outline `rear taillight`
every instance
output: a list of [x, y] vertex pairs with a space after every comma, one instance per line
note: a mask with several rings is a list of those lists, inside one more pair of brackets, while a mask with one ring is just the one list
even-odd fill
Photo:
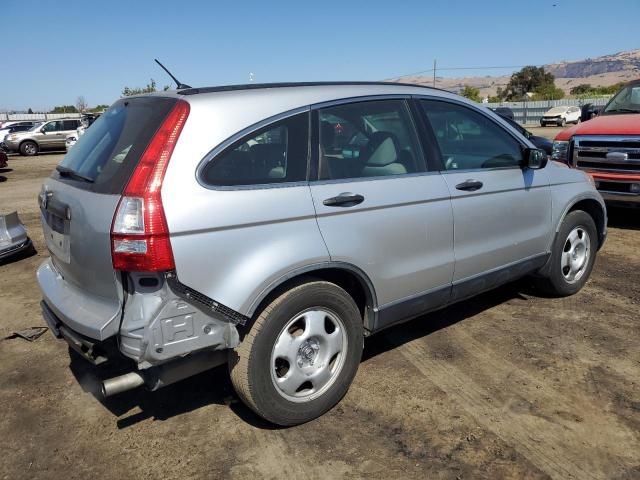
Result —
[[113, 266], [116, 270], [133, 271], [160, 271], [173, 270], [175, 266], [169, 236], [169, 232], [161, 197], [161, 187], [168, 163], [178, 138], [189, 114], [189, 104], [180, 100], [170, 112], [148, 145], [133, 173], [124, 191], [113, 219], [111, 237]]

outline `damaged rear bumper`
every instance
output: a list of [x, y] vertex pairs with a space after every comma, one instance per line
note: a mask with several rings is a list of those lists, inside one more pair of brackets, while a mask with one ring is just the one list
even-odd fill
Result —
[[13, 212], [5, 215], [0, 215], [0, 260], [8, 258], [21, 252], [26, 251], [33, 247], [30, 239], [27, 235], [26, 229], [19, 219], [17, 212]]
[[67, 322], [56, 313], [58, 309], [51, 305], [51, 297], [45, 294], [41, 305], [44, 319], [55, 336], [66, 341], [69, 346], [87, 361], [96, 366], [109, 362], [127, 364], [130, 371], [124, 375], [103, 382], [103, 393], [107, 396], [142, 385], [153, 390], [227, 362], [227, 351], [239, 345], [239, 335], [234, 322], [212, 310], [206, 313], [172, 290], [163, 276], [154, 274], [127, 274], [125, 304], [121, 317], [116, 320], [118, 327], [115, 334], [105, 338], [97, 332], [91, 336], [73, 327], [83, 319], [74, 315], [74, 322]]

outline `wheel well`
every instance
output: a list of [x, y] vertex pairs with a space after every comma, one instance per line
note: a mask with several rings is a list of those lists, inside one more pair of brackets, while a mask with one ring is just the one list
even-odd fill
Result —
[[344, 289], [353, 299], [360, 311], [365, 329], [369, 330], [373, 328], [375, 299], [373, 288], [368, 281], [359, 274], [347, 268], [333, 267], [329, 267], [305, 272], [290, 278], [275, 287], [259, 304], [253, 313], [254, 318], [270, 303], [281, 294], [300, 284], [316, 280], [322, 280], [333, 283]]
[[586, 199], [580, 201], [573, 205], [567, 213], [577, 210], [581, 210], [589, 214], [593, 219], [598, 232], [598, 239], [599, 241], [598, 248], [600, 248], [604, 242], [605, 222], [605, 216], [603, 208], [598, 201], [591, 199]]

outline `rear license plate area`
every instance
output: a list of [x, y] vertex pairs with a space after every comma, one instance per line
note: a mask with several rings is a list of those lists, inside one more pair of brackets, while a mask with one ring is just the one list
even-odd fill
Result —
[[51, 254], [60, 260], [66, 263], [70, 262], [69, 222], [66, 220], [46, 210], [43, 211], [44, 220], [43, 225], [44, 235], [47, 247]]

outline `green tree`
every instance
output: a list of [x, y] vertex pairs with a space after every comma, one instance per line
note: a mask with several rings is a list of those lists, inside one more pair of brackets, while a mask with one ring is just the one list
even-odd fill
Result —
[[78, 113], [76, 107], [73, 105], [64, 105], [60, 106], [55, 107], [50, 111], [47, 113]]
[[480, 91], [479, 89], [469, 85], [465, 85], [463, 89], [461, 90], [460, 95], [461, 95], [473, 101], [477, 102], [481, 102]]
[[535, 101], [538, 100], [556, 100], [564, 98], [565, 94], [563, 90], [557, 87], [553, 84], [549, 84], [551, 85], [546, 85], [535, 90], [533, 96], [530, 98]]
[[[158, 91], [157, 89], [157, 85], [154, 79], [150, 79], [150, 83], [148, 83], [145, 87], [141, 88], [140, 87], [132, 88], [125, 86], [121, 94], [122, 97], [151, 93]], [[167, 85], [163, 87], [164, 92], [165, 91], [170, 89], [170, 85]]]
[[577, 96], [591, 93], [594, 89], [595, 88], [590, 85], [592, 84], [580, 84], [570, 89], [570, 95], [575, 95]]
[[109, 105], [101, 104], [100, 104], [88, 110], [93, 113], [100, 112], [101, 112], [109, 108]]
[[525, 94], [531, 92], [545, 91], [550, 85], [554, 87], [554, 77], [551, 73], [545, 72], [544, 67], [527, 66], [512, 75], [508, 84], [503, 93], [505, 99], [511, 101], [522, 100]]
[[29, 108], [27, 113], [29, 114], [33, 114], [33, 112], [31, 108]]

